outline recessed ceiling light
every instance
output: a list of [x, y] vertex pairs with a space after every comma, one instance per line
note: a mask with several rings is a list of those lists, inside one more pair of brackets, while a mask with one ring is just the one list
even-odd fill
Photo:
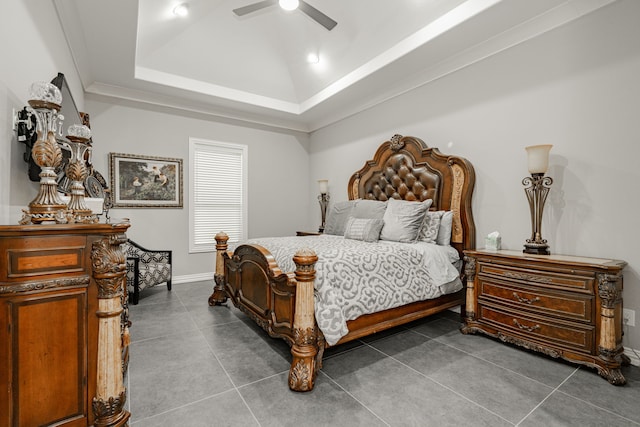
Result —
[[311, 64], [315, 64], [319, 63], [320, 59], [317, 53], [309, 53], [307, 56], [307, 62]]
[[282, 9], [290, 11], [297, 9], [299, 5], [299, 0], [279, 0], [279, 4]]
[[187, 3], [180, 3], [173, 9], [173, 13], [177, 16], [183, 17], [187, 16], [189, 12], [189, 8]]

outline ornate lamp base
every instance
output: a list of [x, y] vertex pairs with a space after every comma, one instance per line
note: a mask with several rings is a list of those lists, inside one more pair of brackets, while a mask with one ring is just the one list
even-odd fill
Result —
[[542, 243], [529, 242], [524, 245], [525, 249], [524, 248], [523, 253], [543, 255], [550, 255], [550, 251], [549, 247], [546, 242]]

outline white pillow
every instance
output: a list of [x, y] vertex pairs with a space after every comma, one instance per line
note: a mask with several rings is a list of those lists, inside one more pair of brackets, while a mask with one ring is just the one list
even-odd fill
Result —
[[344, 237], [349, 239], [360, 240], [367, 242], [375, 242], [379, 240], [380, 233], [385, 221], [381, 219], [373, 219], [357, 218], [351, 217], [347, 222]]
[[425, 242], [430, 243], [436, 243], [437, 238], [441, 222], [441, 218], [443, 217], [444, 211], [428, 211], [425, 216], [424, 221], [421, 227], [418, 239]]
[[345, 201], [333, 203], [328, 210], [327, 215], [324, 233], [334, 235], [344, 235], [346, 223], [351, 216], [357, 202], [358, 201], [353, 200], [349, 201]]
[[432, 203], [432, 199], [428, 199], [421, 203], [420, 202], [389, 199], [383, 218], [385, 222], [379, 239], [407, 243], [412, 243], [416, 241], [421, 227], [423, 223], [425, 215]]
[[356, 218], [365, 218], [382, 219], [386, 210], [387, 203], [386, 201], [382, 201], [366, 199], [358, 199], [356, 204], [353, 210], [351, 215]]
[[444, 212], [440, 221], [440, 224], [436, 239], [436, 244], [446, 246], [450, 245], [452, 232], [453, 211], [445, 211]]

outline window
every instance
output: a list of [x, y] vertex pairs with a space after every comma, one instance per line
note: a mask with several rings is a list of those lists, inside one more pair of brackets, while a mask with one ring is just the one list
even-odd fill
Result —
[[190, 178], [189, 195], [190, 217], [189, 227], [190, 239], [190, 252], [206, 252], [215, 250], [215, 235], [222, 230], [228, 235], [230, 242], [236, 242], [247, 238], [247, 165], [248, 149], [246, 145], [226, 143], [190, 138]]

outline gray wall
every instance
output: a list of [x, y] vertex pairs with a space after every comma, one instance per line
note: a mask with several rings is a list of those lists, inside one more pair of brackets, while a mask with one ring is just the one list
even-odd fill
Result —
[[309, 217], [307, 194], [308, 160], [308, 134], [281, 132], [262, 127], [253, 127], [243, 123], [213, 121], [209, 118], [163, 108], [95, 97], [87, 94], [86, 107], [90, 113], [94, 144], [93, 164], [109, 180], [108, 152], [182, 158], [184, 169], [184, 208], [128, 209], [113, 209], [109, 215], [115, 218], [129, 218], [132, 224], [127, 236], [146, 247], [173, 249], [174, 273], [178, 282], [213, 276], [213, 253], [188, 254], [189, 194], [188, 190], [189, 164], [189, 137], [248, 145], [249, 172], [248, 193], [249, 237], [293, 235], [297, 229], [304, 229], [305, 221]]
[[[482, 247], [484, 236], [497, 229], [502, 235], [503, 248], [519, 250], [531, 233], [529, 211], [521, 180], [528, 174], [525, 146], [544, 143], [553, 144], [548, 174], [554, 181], [544, 213], [542, 232], [554, 253], [626, 260], [629, 264], [624, 273], [624, 306], [636, 311], [637, 326], [626, 330], [625, 345], [640, 350], [640, 256], [637, 251], [637, 213], [640, 207], [637, 185], [640, 180], [639, 156], [640, 116], [640, 28], [637, 24], [640, 13], [640, 2], [630, 0], [616, 2], [578, 20], [493, 56], [357, 115], [311, 134], [310, 189], [320, 177], [329, 179], [332, 200], [347, 200], [346, 188], [349, 176], [371, 158], [379, 144], [396, 133], [421, 137], [430, 145], [446, 153], [464, 156], [474, 164], [477, 178], [473, 204], [478, 246]], [[313, 210], [310, 222], [317, 222], [318, 214]]]
[[19, 110], [27, 104], [29, 86], [35, 81], [50, 81], [60, 72], [64, 73], [79, 108], [84, 108], [84, 96], [79, 78], [69, 51], [52, 2], [9, 0], [3, 2], [3, 12], [0, 18], [0, 57], [2, 61], [0, 68], [0, 150], [3, 154], [0, 158], [0, 224], [16, 224], [21, 215], [21, 211], [37, 194], [38, 186], [27, 179], [26, 164], [22, 159], [24, 145], [17, 142], [13, 128], [12, 117], [14, 109]]

